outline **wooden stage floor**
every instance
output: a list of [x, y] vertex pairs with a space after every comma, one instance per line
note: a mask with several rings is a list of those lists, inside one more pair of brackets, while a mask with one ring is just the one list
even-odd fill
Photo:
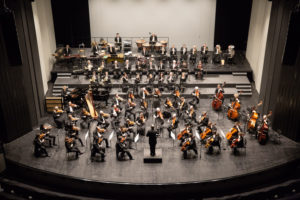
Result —
[[[163, 162], [160, 164], [143, 164], [143, 154], [144, 148], [148, 148], [148, 138], [141, 137], [131, 152], [134, 158], [132, 161], [117, 161], [114, 146], [116, 140], [115, 136], [111, 142], [111, 148], [107, 149], [106, 158], [106, 162], [91, 162], [90, 157], [90, 148], [88, 142], [85, 147], [80, 147], [85, 153], [77, 160], [68, 161], [64, 144], [64, 135], [63, 131], [54, 129], [52, 134], [57, 135], [59, 139], [59, 146], [47, 149], [51, 157], [43, 158], [38, 158], [34, 157], [32, 144], [34, 137], [38, 130], [35, 130], [12, 142], [5, 145], [6, 157], [8, 160], [37, 169], [78, 179], [110, 183], [151, 185], [156, 184], [172, 184], [215, 181], [259, 172], [282, 165], [300, 158], [300, 145], [293, 141], [283, 136], [281, 138], [281, 144], [274, 144], [271, 140], [265, 145], [261, 145], [251, 136], [247, 134], [247, 148], [240, 151], [240, 155], [234, 155], [225, 142], [222, 143], [222, 148], [221, 153], [207, 154], [205, 148], [198, 145], [198, 150], [201, 151], [201, 157], [192, 158], [183, 160], [178, 141], [173, 142], [168, 136], [167, 129], [158, 140], [157, 148], [162, 148], [163, 152]], [[201, 99], [200, 103], [200, 107], [197, 111], [197, 117], [202, 110], [207, 110], [211, 121], [216, 122], [219, 132], [222, 130], [225, 134], [234, 123], [221, 114], [218, 114], [210, 109], [210, 99]], [[242, 97], [243, 106], [249, 105], [256, 97]], [[87, 130], [81, 130], [81, 137], [83, 140]], [[147, 131], [152, 122], [150, 118], [147, 123]], [[183, 122], [181, 122], [179, 127], [183, 127]], [[109, 134], [111, 131], [111, 125], [108, 130]], [[103, 110], [110, 109], [109, 106]], [[166, 127], [169, 123], [165, 122]], [[45, 120], [50, 122], [53, 120]]]

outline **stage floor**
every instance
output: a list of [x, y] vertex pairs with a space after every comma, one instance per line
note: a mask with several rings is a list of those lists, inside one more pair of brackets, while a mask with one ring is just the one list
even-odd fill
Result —
[[[53, 129], [52, 134], [57, 135], [59, 139], [59, 146], [47, 149], [51, 157], [41, 158], [36, 158], [33, 154], [33, 147], [32, 142], [38, 129], [35, 130], [12, 142], [5, 145], [6, 157], [9, 160], [33, 168], [56, 174], [64, 175], [70, 178], [107, 183], [114, 183], [140, 185], [147, 185], [189, 183], [195, 183], [227, 179], [248, 174], [253, 174], [291, 162], [300, 158], [300, 144], [297, 143], [281, 135], [281, 144], [276, 144], [270, 141], [265, 145], [260, 145], [255, 138], [247, 134], [247, 148], [240, 150], [240, 154], [234, 155], [226, 142], [222, 142], [222, 148], [221, 153], [207, 154], [205, 148], [198, 145], [198, 152], [202, 154], [194, 159], [192, 151], [190, 159], [183, 160], [178, 141], [173, 142], [169, 137], [166, 128], [158, 141], [157, 148], [162, 148], [163, 153], [162, 155], [163, 159], [162, 163], [152, 164], [144, 164], [143, 157], [144, 148], [148, 148], [148, 138], [141, 137], [137, 144], [133, 145], [136, 149], [130, 150], [135, 160], [118, 161], [116, 158], [115, 149], [116, 136], [112, 138], [111, 144], [111, 148], [107, 149], [105, 162], [91, 162], [90, 157], [90, 150], [89, 143], [84, 147], [79, 148], [85, 152], [78, 160], [68, 160], [67, 157], [64, 144], [64, 134], [62, 130]], [[212, 122], [216, 122], [219, 133], [222, 131], [226, 134], [234, 123], [221, 113], [219, 114], [210, 109], [210, 99], [201, 99], [200, 106], [197, 111], [197, 118], [202, 110], [207, 110]], [[243, 106], [251, 105], [258, 100], [254, 97], [242, 97]], [[83, 140], [87, 130], [82, 130], [80, 136]], [[147, 123], [147, 131], [152, 121], [151, 117]], [[184, 123], [180, 122], [180, 128], [177, 132], [183, 127]], [[108, 130], [108, 135], [112, 131], [110, 126]], [[51, 117], [45, 121], [52, 122]], [[104, 109], [104, 111], [108, 111], [109, 106]], [[168, 126], [167, 121], [164, 126]]]

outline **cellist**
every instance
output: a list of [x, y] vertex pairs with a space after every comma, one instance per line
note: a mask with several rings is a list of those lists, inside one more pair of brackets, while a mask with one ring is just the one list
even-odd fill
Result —
[[238, 112], [240, 109], [241, 104], [239, 98], [238, 99], [239, 95], [237, 92], [235, 95], [234, 93], [234, 99], [231, 104], [228, 110], [227, 116], [229, 116], [227, 117], [234, 120], [237, 119], [239, 117], [239, 113]]
[[215, 110], [219, 110], [221, 107], [223, 103], [224, 99], [224, 91], [223, 86], [225, 85], [225, 81], [224, 84], [222, 86], [219, 84], [218, 84], [216, 89], [215, 92], [214, 98], [212, 104], [213, 109]]
[[234, 139], [238, 138], [239, 134], [241, 133], [241, 129], [240, 124], [239, 122], [235, 122], [234, 126], [232, 126], [234, 127], [229, 130], [231, 131], [226, 134], [226, 138], [230, 144], [231, 144], [231, 143]]

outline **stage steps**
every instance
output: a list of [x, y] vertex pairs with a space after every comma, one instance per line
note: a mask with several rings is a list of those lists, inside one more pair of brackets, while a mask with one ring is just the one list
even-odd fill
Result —
[[[243, 84], [237, 84], [236, 86], [237, 92], [239, 92], [241, 96], [252, 96], [252, 86], [250, 82], [249, 83]], [[247, 77], [247, 73], [245, 72], [232, 72], [232, 75], [235, 77]]]
[[72, 74], [73, 73], [67, 72], [63, 72], [61, 73], [57, 73], [57, 78], [71, 78]]

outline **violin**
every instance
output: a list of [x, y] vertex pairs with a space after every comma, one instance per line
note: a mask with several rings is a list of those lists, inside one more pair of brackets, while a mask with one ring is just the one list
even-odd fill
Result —
[[[257, 113], [255, 109], [254, 108], [251, 114], [250, 118], [248, 122], [247, 128], [248, 130], [253, 129], [255, 128], [258, 117], [259, 119], [259, 114]], [[260, 106], [261, 104], [262, 106], [262, 101], [260, 101], [257, 105], [256, 107]]]
[[[222, 90], [220, 90], [215, 96], [214, 100], [212, 102], [212, 108], [215, 110], [219, 110], [221, 107], [223, 103], [224, 96]], [[222, 85], [223, 88], [225, 84], [225, 81]]]
[[226, 136], [227, 140], [231, 140], [232, 136], [238, 132], [238, 129], [234, 127], [235, 128], [231, 128], [231, 131], [226, 134]]
[[176, 121], [176, 117], [173, 117], [172, 120], [172, 128], [174, 128]]
[[212, 137], [208, 138], [207, 142], [206, 140], [205, 148], [209, 148], [214, 141], [215, 137], [214, 134]]
[[180, 93], [178, 89], [176, 89], [175, 92], [175, 96], [179, 98], [180, 97]]
[[143, 100], [143, 106], [146, 110], [148, 108], [148, 104], [146, 100]]
[[191, 143], [189, 139], [188, 139], [182, 144], [181, 151], [185, 151], [187, 148]]
[[173, 106], [172, 102], [168, 99], [166, 103], [169, 107], [173, 108]]
[[133, 100], [135, 99], [134, 95], [132, 94], [134, 93], [129, 93], [129, 98]]
[[60, 114], [64, 112], [62, 109], [58, 109], [53, 111], [56, 113], [60, 113]]
[[97, 127], [97, 132], [100, 133], [104, 133], [106, 130], [103, 128]]
[[[201, 139], [204, 140], [208, 134], [210, 134], [212, 132], [212, 128], [208, 126], [207, 126], [205, 130], [205, 131], [200, 134]], [[212, 126], [215, 125], [214, 123]]]
[[180, 140], [185, 134], [189, 134], [189, 132], [187, 128], [186, 128], [178, 134], [177, 139]]

